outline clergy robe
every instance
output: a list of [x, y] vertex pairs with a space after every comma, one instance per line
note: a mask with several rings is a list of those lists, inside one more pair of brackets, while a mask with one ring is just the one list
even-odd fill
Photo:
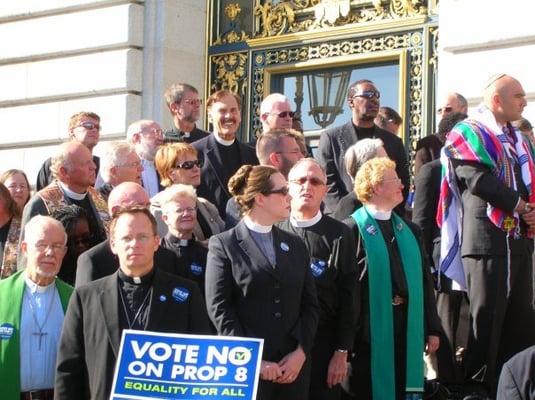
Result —
[[[364, 244], [356, 223], [352, 217], [343, 221], [352, 229], [357, 241], [357, 259], [359, 270], [363, 271], [360, 275], [360, 298], [361, 310], [354, 347], [354, 356], [351, 360], [353, 372], [350, 382], [351, 388], [357, 399], [362, 400], [372, 398], [371, 371], [371, 349], [368, 277]], [[402, 304], [393, 307], [394, 342], [395, 362], [396, 396], [398, 400], [405, 398], [406, 354], [406, 338], [407, 306]], [[391, 219], [384, 221], [377, 220], [386, 244], [389, 255], [391, 272], [392, 292], [393, 297], [397, 295], [406, 299], [408, 295], [408, 291], [399, 251], [394, 236]], [[425, 266], [425, 254], [420, 247], [423, 274], [424, 310], [424, 338], [430, 335], [439, 336], [441, 326], [437, 313], [432, 280], [429, 270]], [[421, 236], [419, 228], [414, 224], [405, 220], [418, 242], [421, 243]], [[424, 349], [422, 343], [422, 354]]]
[[312, 350], [311, 383], [309, 399], [340, 399], [340, 386], [330, 389], [327, 385], [327, 373], [330, 360], [335, 350], [340, 349], [351, 352], [355, 335], [358, 312], [358, 286], [356, 254], [354, 235], [346, 225], [328, 216], [323, 215], [320, 220], [310, 227], [296, 227], [289, 221], [282, 222], [279, 227], [302, 238], [310, 254], [310, 266], [316, 287], [320, 309], [320, 319]]
[[[2, 382], [2, 399], [20, 399], [20, 328], [22, 304], [25, 287], [24, 271], [20, 271], [10, 277], [0, 282], [0, 382]], [[55, 282], [63, 310], [65, 313], [73, 288], [56, 277]]]

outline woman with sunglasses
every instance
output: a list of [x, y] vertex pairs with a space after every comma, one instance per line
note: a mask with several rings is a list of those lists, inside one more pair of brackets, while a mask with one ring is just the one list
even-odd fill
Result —
[[208, 313], [220, 335], [264, 338], [264, 343], [257, 400], [307, 400], [310, 370], [308, 360], [318, 321], [319, 311], [314, 283], [309, 267], [309, 255], [304, 243], [296, 236], [273, 225], [289, 217], [290, 202], [286, 179], [274, 167], [243, 165], [229, 181], [228, 188], [239, 204], [244, 216], [235, 227], [210, 239], [206, 275], [206, 298]]
[[[155, 166], [160, 176], [162, 186], [167, 188], [177, 184], [181, 184], [190, 185], [196, 188], [200, 185], [201, 179], [201, 170], [202, 164], [198, 158], [196, 149], [188, 143], [171, 143], [160, 147], [155, 156]], [[197, 221], [193, 233], [196, 240], [206, 245], [208, 238], [215, 234], [223, 231], [224, 227], [224, 222], [219, 215], [217, 208], [209, 201], [201, 197], [197, 197]], [[151, 199], [151, 211], [155, 216], [158, 223], [158, 233], [162, 238], [167, 234], [167, 226], [163, 221], [161, 217], [161, 192]]]

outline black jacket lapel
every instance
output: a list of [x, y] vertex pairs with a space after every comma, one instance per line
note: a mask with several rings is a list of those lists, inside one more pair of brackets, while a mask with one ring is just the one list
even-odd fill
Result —
[[204, 161], [209, 162], [218, 181], [221, 187], [228, 196], [231, 197], [229, 192], [225, 183], [227, 180], [223, 174], [226, 169], [223, 165], [217, 146], [216, 142], [212, 135], [208, 139], [207, 159], [209, 159]]
[[119, 311], [118, 296], [117, 271], [107, 279], [102, 288], [100, 295], [100, 306], [104, 319], [109, 341], [116, 357], [118, 356], [118, 352], [120, 340]]

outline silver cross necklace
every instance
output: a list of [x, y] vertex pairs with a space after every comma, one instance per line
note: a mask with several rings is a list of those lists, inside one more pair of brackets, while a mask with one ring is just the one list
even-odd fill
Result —
[[30, 308], [35, 325], [37, 326], [38, 332], [32, 332], [31, 336], [37, 336], [39, 340], [39, 347], [38, 349], [40, 352], [42, 344], [42, 339], [49, 333], [42, 332], [48, 320], [49, 316], [51, 312], [54, 299], [54, 294], [50, 295], [50, 299], [44, 320], [42, 324], [43, 325], [39, 324], [36, 311], [33, 303], [33, 299], [31, 295], [25, 290], [25, 295], [27, 296], [29, 303]]

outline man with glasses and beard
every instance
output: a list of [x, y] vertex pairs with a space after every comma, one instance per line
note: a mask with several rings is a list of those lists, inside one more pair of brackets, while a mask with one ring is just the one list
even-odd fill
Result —
[[213, 134], [198, 141], [192, 145], [197, 149], [199, 158], [204, 163], [201, 170], [202, 180], [200, 185], [197, 189], [198, 196], [206, 199], [217, 207], [221, 218], [225, 218], [225, 208], [228, 200], [231, 196], [227, 187], [228, 181], [241, 166], [246, 164], [257, 165], [258, 160], [252, 148], [239, 142], [236, 135], [241, 123], [241, 98], [234, 93], [226, 90], [221, 90], [212, 94], [207, 101], [208, 115], [213, 127]]
[[200, 117], [202, 103], [196, 88], [186, 83], [178, 83], [171, 86], [165, 93], [165, 97], [167, 105], [173, 118], [174, 128], [164, 133], [164, 143], [181, 142], [191, 143], [210, 135], [209, 133], [196, 127], [196, 123]]
[[343, 223], [323, 214], [320, 209], [324, 197], [327, 190], [325, 172], [316, 160], [308, 158], [297, 162], [289, 172], [288, 178], [291, 201], [291, 213], [289, 219], [279, 224], [280, 228], [302, 238], [310, 255], [310, 268], [315, 284], [320, 306], [320, 320], [311, 353], [312, 367], [309, 399], [314, 400], [340, 399], [341, 393], [340, 385], [347, 373], [348, 354], [352, 351], [358, 315], [357, 298], [358, 284], [355, 239], [351, 230]]
[[[92, 112], [78, 112], [70, 117], [68, 126], [69, 138], [70, 140], [79, 142], [86, 146], [91, 153], [94, 147], [98, 144], [101, 128], [100, 121], [100, 117], [96, 114]], [[50, 169], [51, 163], [51, 158], [47, 158], [38, 173], [36, 185], [36, 190], [40, 190], [50, 184], [54, 178]], [[100, 160], [98, 156], [93, 156], [93, 161], [96, 166], [96, 174], [98, 174], [100, 165]]]
[[143, 168], [141, 175], [142, 179], [142, 185], [151, 198], [163, 189], [160, 183], [160, 178], [155, 167], [154, 159], [159, 147], [163, 144], [163, 133], [158, 123], [151, 120], [140, 120], [133, 123], [128, 127], [127, 134], [127, 139], [134, 147], [137, 154], [141, 160], [141, 164]]
[[[404, 199], [408, 196], [409, 174], [407, 156], [402, 142], [400, 138], [375, 125], [374, 120], [379, 111], [380, 103], [380, 94], [373, 82], [364, 79], [355, 82], [349, 87], [347, 99], [352, 112], [352, 119], [344, 125], [326, 130], [321, 134], [318, 149], [318, 159], [326, 170], [328, 190], [325, 200], [326, 212], [332, 212], [336, 207], [338, 202], [349, 192], [353, 190], [352, 178], [345, 172], [344, 154], [351, 145], [364, 138], [378, 138], [382, 140], [387, 154], [396, 164], [396, 171], [404, 185]], [[395, 209], [404, 215], [403, 202]]]

